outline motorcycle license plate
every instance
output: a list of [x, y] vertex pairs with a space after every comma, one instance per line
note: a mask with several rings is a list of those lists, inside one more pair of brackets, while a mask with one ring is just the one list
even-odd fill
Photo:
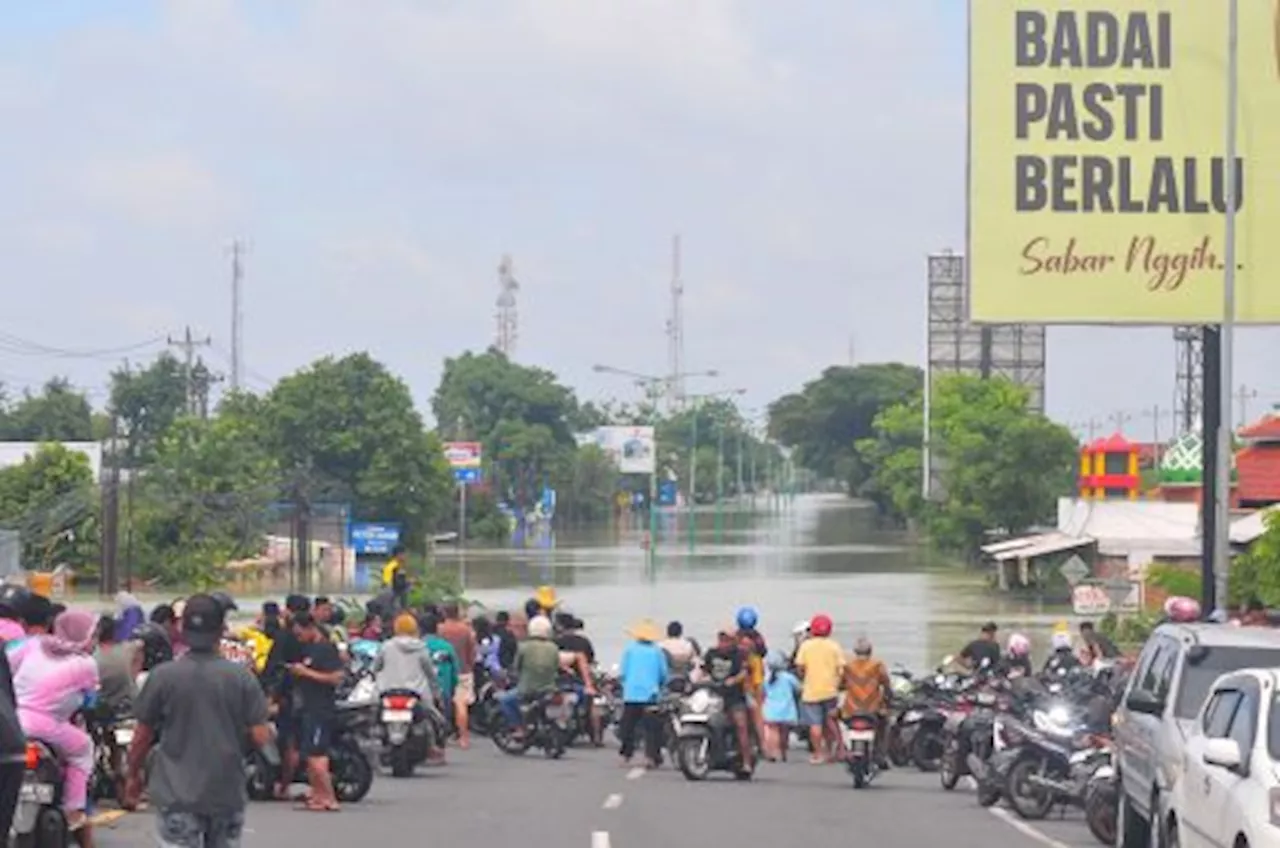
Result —
[[20, 801], [36, 803], [42, 805], [52, 804], [54, 796], [54, 786], [50, 784], [25, 783], [21, 786], [20, 795]]
[[116, 742], [119, 746], [126, 747], [132, 744], [134, 733], [133, 728], [117, 728], [114, 732]]
[[875, 738], [875, 730], [853, 730], [846, 730], [845, 739], [849, 742], [873, 742]]
[[409, 723], [412, 719], [412, 712], [407, 710], [384, 710], [382, 713], [382, 723]]

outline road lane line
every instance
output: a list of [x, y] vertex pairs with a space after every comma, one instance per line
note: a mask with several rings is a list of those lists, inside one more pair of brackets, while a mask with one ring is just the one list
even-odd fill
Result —
[[1003, 808], [989, 807], [988, 812], [1027, 837], [1051, 848], [1071, 848], [1071, 846], [1050, 837], [1029, 824], [1020, 820]]
[[591, 848], [610, 848], [610, 837], [608, 831], [596, 831], [592, 833], [591, 842]]
[[603, 810], [616, 809], [622, 805], [623, 796], [617, 793], [608, 795], [603, 804]]
[[645, 775], [646, 769], [642, 767], [635, 767], [630, 770], [626, 776], [628, 780], [635, 780]]

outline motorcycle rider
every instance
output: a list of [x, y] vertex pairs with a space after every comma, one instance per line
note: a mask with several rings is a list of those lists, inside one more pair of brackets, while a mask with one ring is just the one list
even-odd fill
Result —
[[[428, 719], [435, 728], [447, 726], [444, 717], [437, 705], [445, 703], [435, 664], [422, 639], [416, 618], [411, 613], [401, 613], [393, 623], [394, 638], [385, 641], [371, 668], [380, 692], [401, 691], [413, 692], [419, 698], [419, 708], [428, 713]], [[444, 762], [443, 740], [433, 735], [427, 759], [430, 764], [440, 764]]]
[[588, 719], [591, 742], [598, 748], [604, 743], [601, 717], [594, 703], [594, 688], [591, 668], [596, 658], [594, 647], [589, 638], [583, 634], [584, 622], [570, 613], [557, 613], [555, 618], [558, 634], [555, 641], [560, 652], [561, 667], [572, 681], [573, 689], [579, 699], [579, 703], [584, 703], [588, 711]]
[[975, 671], [982, 667], [985, 660], [988, 667], [995, 668], [1001, 659], [1001, 650], [997, 640], [998, 626], [993, 622], [987, 622], [982, 628], [978, 639], [967, 644], [961, 651], [957, 659], [968, 671]]
[[682, 622], [672, 620], [666, 627], [667, 638], [661, 641], [659, 645], [667, 656], [670, 679], [689, 679], [693, 671], [700, 652], [699, 647], [695, 641], [685, 636]]
[[525, 732], [520, 705], [522, 699], [531, 699], [556, 690], [559, 667], [559, 651], [553, 640], [553, 626], [551, 620], [541, 615], [532, 618], [527, 625], [528, 636], [520, 642], [513, 665], [513, 671], [518, 679], [516, 687], [500, 693], [497, 697], [500, 709], [513, 735], [519, 737]]
[[1031, 644], [1029, 639], [1021, 633], [1010, 634], [1002, 664], [1003, 673], [1009, 678], [1030, 677], [1033, 673], [1030, 655]]
[[1072, 671], [1080, 666], [1080, 662], [1074, 651], [1069, 633], [1065, 631], [1057, 631], [1052, 634], [1052, 649], [1043, 669], [1043, 674], [1060, 674]]
[[734, 625], [724, 625], [717, 631], [717, 645], [705, 653], [702, 662], [702, 668], [712, 687], [722, 698], [725, 710], [735, 725], [739, 749], [742, 755], [744, 769], [751, 772], [754, 768], [754, 747], [751, 743], [750, 724], [746, 692], [747, 672], [745, 658], [736, 635], [738, 628]]
[[858, 714], [876, 716], [876, 726], [875, 755], [880, 768], [887, 770], [890, 766], [885, 752], [887, 711], [892, 689], [892, 682], [887, 668], [883, 662], [873, 656], [873, 645], [867, 637], [860, 637], [855, 644], [853, 658], [845, 665], [842, 682], [845, 693], [842, 713], [846, 718]]
[[747, 674], [745, 685], [749, 715], [757, 739], [764, 740], [765, 732], [762, 712], [765, 675], [765, 661], [768, 651], [764, 638], [757, 628], [759, 616], [755, 608], [747, 606], [739, 609], [736, 618], [739, 630], [735, 637], [744, 655], [744, 661]]

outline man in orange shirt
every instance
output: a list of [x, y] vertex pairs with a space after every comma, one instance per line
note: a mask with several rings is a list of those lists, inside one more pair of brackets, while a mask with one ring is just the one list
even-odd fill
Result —
[[455, 719], [459, 737], [459, 746], [463, 749], [469, 748], [469, 709], [475, 699], [474, 669], [477, 651], [475, 633], [469, 622], [462, 619], [458, 604], [450, 603], [443, 607], [444, 621], [439, 625], [438, 635], [452, 646], [459, 662], [458, 681], [454, 694]]
[[854, 650], [854, 657], [846, 664], [842, 681], [845, 692], [843, 712], [847, 718], [856, 714], [877, 716], [876, 756], [882, 768], [887, 768], [887, 758], [884, 754], [885, 731], [885, 716], [891, 692], [891, 680], [888, 670], [883, 662], [873, 656], [873, 646], [866, 637], [857, 639]]

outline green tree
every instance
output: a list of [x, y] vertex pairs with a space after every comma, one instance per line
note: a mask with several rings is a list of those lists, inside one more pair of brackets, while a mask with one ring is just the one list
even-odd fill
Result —
[[87, 456], [56, 443], [42, 445], [20, 464], [0, 470], [0, 526], [20, 533], [23, 568], [48, 570], [64, 563], [78, 570], [92, 569], [96, 564], [98, 536], [97, 501], [91, 465]]
[[1078, 458], [1076, 440], [1069, 430], [1028, 409], [1027, 390], [1003, 379], [985, 379], [964, 375], [941, 378], [934, 387], [931, 411], [931, 447], [941, 468], [942, 496], [927, 504], [919, 494], [922, 485], [921, 432], [924, 425], [919, 397], [884, 411], [875, 422], [876, 437], [859, 442], [860, 456], [872, 473], [863, 490], [891, 514], [924, 522], [932, 539], [941, 547], [967, 554], [975, 552], [988, 530], [1003, 530], [1014, 535], [1053, 517], [1057, 498], [1071, 490]]
[[1231, 602], [1238, 604], [1256, 597], [1271, 607], [1280, 606], [1280, 510], [1273, 510], [1265, 516], [1265, 530], [1262, 536], [1253, 542], [1245, 553], [1234, 560], [1231, 568], [1229, 584]]
[[407, 545], [421, 545], [427, 532], [451, 521], [453, 482], [438, 436], [426, 431], [407, 386], [364, 352], [339, 359], [326, 358], [279, 382], [265, 401], [266, 430], [269, 444], [295, 496], [302, 495], [312, 502], [325, 500], [351, 502], [356, 520], [401, 521]]
[[907, 401], [922, 390], [923, 380], [920, 368], [899, 363], [855, 365], [827, 368], [819, 378], [808, 383], [797, 393], [783, 396], [768, 407], [769, 434], [781, 444], [794, 450], [797, 464], [810, 469], [820, 476], [846, 482], [853, 494], [864, 483], [869, 472], [855, 446], [858, 440], [874, 437], [874, 420], [886, 408]]
[[142, 474], [134, 515], [135, 564], [142, 576], [187, 585], [209, 585], [217, 580], [226, 562], [260, 553], [267, 525], [268, 505], [280, 494], [278, 464], [265, 448], [259, 421], [230, 413], [208, 419], [186, 417], [175, 422], [159, 443], [152, 463]]
[[618, 488], [618, 471], [612, 458], [595, 445], [587, 445], [569, 452], [553, 474], [552, 481], [557, 493], [557, 514], [571, 521], [598, 521], [607, 518], [612, 507], [613, 497]]
[[0, 435], [4, 440], [35, 442], [90, 441], [94, 435], [92, 407], [83, 393], [75, 390], [65, 378], [53, 378], [47, 382], [39, 394], [25, 393], [22, 398], [0, 413]]
[[112, 373], [109, 406], [118, 420], [118, 432], [125, 441], [125, 464], [132, 469], [152, 458], [160, 442], [177, 420], [185, 414], [187, 406], [187, 377], [184, 364], [166, 351], [145, 368], [137, 369], [127, 366]]

